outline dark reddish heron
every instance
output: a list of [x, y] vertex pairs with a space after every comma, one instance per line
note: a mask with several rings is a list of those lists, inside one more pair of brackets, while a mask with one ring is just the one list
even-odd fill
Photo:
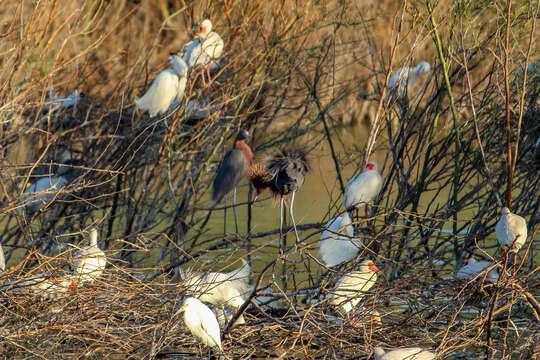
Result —
[[251, 167], [248, 172], [251, 181], [256, 190], [254, 201], [265, 189], [269, 188], [273, 194], [275, 198], [280, 198], [280, 236], [282, 236], [283, 218], [283, 210], [284, 198], [291, 195], [290, 210], [291, 221], [292, 220], [297, 242], [299, 242], [299, 237], [297, 231], [293, 212], [295, 193], [302, 185], [304, 181], [304, 174], [310, 170], [310, 167], [307, 158], [307, 151], [304, 147], [296, 146], [293, 146], [280, 150], [269, 157], [265, 166], [258, 164]]
[[236, 188], [241, 180], [246, 174], [248, 168], [252, 165], [253, 157], [252, 151], [246, 143], [246, 139], [250, 138], [249, 133], [245, 130], [240, 130], [234, 142], [231, 150], [226, 153], [218, 168], [216, 176], [213, 183], [213, 189], [210, 207], [213, 207], [223, 199], [225, 195], [234, 190], [233, 205], [233, 209], [235, 220], [236, 232], [238, 232], [238, 228], [236, 216]]

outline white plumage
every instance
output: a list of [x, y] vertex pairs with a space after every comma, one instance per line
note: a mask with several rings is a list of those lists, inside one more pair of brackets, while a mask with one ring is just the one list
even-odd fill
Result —
[[348, 211], [355, 207], [357, 209], [362, 203], [366, 205], [365, 212], [367, 217], [368, 206], [367, 203], [368, 203], [374, 200], [381, 190], [382, 186], [382, 178], [378, 171], [378, 166], [375, 161], [368, 162], [364, 171], [350, 179], [347, 184], [344, 197], [343, 206]]
[[334, 290], [329, 299], [331, 305], [336, 306], [342, 314], [348, 314], [360, 301], [366, 292], [373, 287], [377, 279], [377, 274], [375, 273], [380, 271], [371, 260], [364, 260], [360, 265], [360, 271], [352, 271], [344, 275], [337, 283]]
[[431, 352], [418, 347], [405, 348], [401, 348], [393, 350], [386, 352], [380, 347], [375, 347], [374, 352], [375, 360], [429, 360], [436, 359], [436, 355]]
[[190, 297], [185, 300], [183, 305], [179, 312], [184, 312], [184, 322], [193, 335], [202, 343], [210, 347], [218, 347], [221, 351], [222, 349], [219, 324], [213, 312], [209, 308], [196, 298]]
[[182, 101], [187, 81], [187, 77], [188, 67], [182, 58], [177, 55], [171, 55], [169, 58], [172, 67], [165, 70], [159, 73], [152, 83], [150, 87], [142, 97], [134, 100], [139, 110], [148, 110], [151, 117], [161, 114], [166, 112], [175, 100]]
[[0, 273], [4, 272], [5, 270], [6, 265], [5, 262], [5, 256], [2, 245], [0, 243]]
[[408, 92], [411, 88], [417, 81], [420, 74], [427, 73], [431, 71], [431, 67], [429, 63], [425, 61], [421, 61], [415, 68], [407, 67], [400, 68], [394, 71], [391, 76], [388, 83], [387, 90], [386, 99], [389, 100], [406, 97]]
[[40, 210], [44, 206], [54, 200], [63, 187], [69, 182], [66, 176], [47, 176], [39, 179], [24, 191], [24, 195], [21, 200], [22, 207], [18, 209], [23, 209], [30, 213], [34, 213]]
[[327, 222], [325, 226], [328, 230], [326, 230], [322, 233], [319, 245], [319, 253], [321, 261], [328, 267], [332, 267], [344, 262], [354, 259], [358, 253], [360, 244], [358, 239], [353, 239], [353, 228], [350, 217], [347, 212], [344, 215], [333, 219]]
[[190, 294], [195, 297], [204, 302], [216, 305], [228, 305], [237, 308], [241, 306], [249, 294], [252, 288], [249, 284], [249, 277], [251, 273], [251, 268], [246, 260], [242, 259], [243, 265], [241, 268], [225, 273], [215, 272], [211, 272], [205, 275], [200, 273], [188, 272], [182, 276]]
[[511, 251], [516, 252], [525, 244], [527, 237], [527, 224], [524, 218], [518, 215], [511, 213], [507, 207], [502, 208], [502, 215], [496, 226], [496, 232], [498, 241], [501, 246], [511, 248]]
[[98, 234], [97, 229], [91, 227], [90, 232], [90, 245], [77, 250], [74, 255], [74, 272], [80, 283], [95, 281], [101, 275], [105, 269], [107, 261], [105, 253], [97, 246]]
[[486, 277], [487, 281], [494, 283], [498, 282], [499, 277], [498, 268], [493, 267], [494, 263], [487, 261], [478, 261], [474, 258], [470, 258], [465, 266], [458, 270], [456, 274], [456, 279], [466, 279], [479, 277], [482, 278], [488, 269], [489, 271]]
[[222, 54], [224, 46], [224, 41], [217, 33], [212, 31], [212, 24], [210, 20], [206, 19], [201, 24], [198, 38], [185, 45], [181, 53], [185, 62], [190, 69], [200, 65], [205, 66], [215, 64], [215, 62]]

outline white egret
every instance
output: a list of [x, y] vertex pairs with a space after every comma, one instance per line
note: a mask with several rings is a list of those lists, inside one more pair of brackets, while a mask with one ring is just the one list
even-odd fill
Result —
[[481, 278], [487, 272], [486, 280], [494, 284], [498, 281], [499, 277], [498, 268], [494, 267], [494, 263], [487, 261], [478, 261], [474, 258], [470, 258], [465, 266], [458, 270], [456, 274], [456, 279], [466, 279], [479, 277]]
[[80, 283], [91, 282], [98, 278], [102, 274], [105, 269], [107, 261], [105, 253], [99, 248], [97, 243], [98, 239], [98, 232], [96, 228], [90, 228], [90, 245], [79, 249], [74, 254], [74, 273]]
[[[224, 42], [220, 35], [212, 31], [212, 23], [209, 19], [205, 19], [200, 26], [200, 31], [196, 39], [186, 44], [180, 53], [188, 67], [191, 69], [200, 65], [205, 67], [210, 82], [211, 84], [210, 73], [210, 67], [217, 67], [216, 60], [223, 54]], [[205, 81], [203, 72], [203, 82]]]
[[408, 92], [417, 81], [420, 74], [424, 74], [431, 71], [431, 67], [429, 63], [425, 61], [421, 61], [415, 68], [407, 67], [399, 68], [393, 72], [389, 80], [387, 88], [386, 100], [389, 101], [405, 98]]
[[365, 204], [365, 215], [368, 216], [368, 203], [374, 200], [381, 190], [382, 186], [382, 178], [378, 171], [378, 166], [376, 162], [371, 161], [367, 163], [364, 171], [350, 179], [347, 184], [344, 197], [343, 206], [347, 211], [356, 210], [356, 215], [358, 218], [358, 209], [360, 205]]
[[377, 279], [377, 274], [375, 273], [380, 271], [371, 260], [364, 260], [360, 265], [360, 271], [352, 271], [344, 275], [337, 283], [329, 299], [330, 304], [336, 307], [343, 314], [348, 315], [353, 308], [358, 304], [366, 292], [373, 287]]
[[[197, 273], [189, 271], [180, 274], [190, 295], [197, 298], [203, 302], [221, 306], [227, 305], [233, 307], [236, 311], [246, 301], [253, 287], [249, 283], [249, 279], [251, 272], [251, 268], [246, 260], [242, 259], [243, 266], [239, 269], [224, 273], [218, 272], [211, 272], [207, 274]], [[244, 323], [243, 315], [238, 319], [237, 324]]]
[[507, 207], [502, 208], [502, 215], [496, 226], [496, 232], [499, 244], [503, 247], [509, 248], [513, 252], [518, 252], [521, 247], [525, 244], [527, 237], [527, 224], [524, 218], [518, 215], [511, 213]]
[[186, 298], [181, 309], [177, 313], [184, 312], [184, 322], [193, 335], [202, 343], [210, 347], [217, 347], [221, 352], [222, 349], [219, 324], [212, 310], [197, 299], [192, 297]]
[[319, 245], [319, 253], [321, 261], [328, 267], [332, 267], [344, 262], [350, 261], [355, 258], [359, 251], [360, 244], [359, 239], [353, 239], [352, 236], [354, 231], [349, 214], [345, 213], [344, 215], [333, 219], [327, 222], [325, 226], [327, 229], [322, 233]]
[[187, 81], [187, 77], [188, 67], [182, 58], [176, 54], [169, 57], [169, 63], [173, 66], [161, 72], [156, 77], [147, 91], [142, 97], [134, 100], [139, 110], [148, 110], [151, 117], [165, 113], [175, 100], [182, 101]]
[[376, 347], [374, 350], [374, 354], [375, 360], [429, 360], [436, 359], [436, 355], [431, 352], [418, 347], [404, 348], [400, 348], [385, 352], [381, 347]]

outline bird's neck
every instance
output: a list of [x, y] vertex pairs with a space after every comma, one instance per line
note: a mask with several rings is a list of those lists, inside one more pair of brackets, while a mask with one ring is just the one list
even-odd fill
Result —
[[250, 148], [245, 142], [244, 140], [237, 140], [234, 145], [234, 149], [241, 150], [244, 155], [246, 159], [248, 167], [252, 165], [253, 159], [253, 154]]

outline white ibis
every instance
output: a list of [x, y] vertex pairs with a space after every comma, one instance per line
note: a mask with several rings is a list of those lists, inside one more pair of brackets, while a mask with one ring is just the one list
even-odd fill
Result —
[[[201, 65], [205, 67], [210, 82], [211, 84], [210, 73], [210, 67], [216, 67], [217, 65], [216, 61], [223, 54], [224, 42], [220, 35], [212, 31], [212, 23], [209, 19], [205, 19], [200, 26], [200, 31], [196, 39], [185, 45], [181, 53], [186, 64], [188, 65], [190, 69]], [[205, 82], [204, 77], [204, 72], [203, 75], [203, 82]]]
[[306, 148], [302, 146], [295, 145], [280, 149], [270, 156], [266, 162], [266, 166], [255, 165], [247, 172], [256, 190], [255, 200], [259, 194], [267, 188], [269, 188], [273, 194], [274, 198], [280, 198], [280, 238], [283, 238], [283, 209], [285, 197], [291, 196], [290, 209], [290, 214], [294, 229], [297, 243], [300, 242], [294, 217], [294, 205], [295, 193], [300, 189], [304, 182], [305, 173], [310, 172], [310, 166], [307, 158], [308, 152]]
[[356, 215], [358, 218], [358, 209], [360, 205], [365, 204], [365, 215], [368, 216], [368, 203], [374, 200], [381, 190], [382, 186], [382, 178], [378, 171], [378, 166], [376, 162], [371, 161], [367, 163], [364, 171], [350, 179], [347, 184], [344, 197], [343, 206], [347, 211], [356, 210]]
[[474, 258], [470, 258], [465, 266], [458, 270], [456, 274], [456, 279], [466, 279], [479, 277], [483, 277], [487, 270], [486, 279], [492, 283], [496, 283], [499, 278], [498, 268], [494, 267], [494, 263], [487, 261], [478, 261]]
[[429, 351], [423, 349], [419, 347], [401, 348], [396, 349], [388, 351], [384, 351], [381, 347], [376, 347], [374, 350], [374, 354], [375, 360], [429, 360], [436, 359], [436, 355]]
[[376, 273], [380, 271], [371, 260], [364, 260], [360, 265], [360, 271], [352, 271], [344, 275], [337, 283], [329, 299], [331, 305], [335, 306], [343, 314], [348, 316], [350, 312], [360, 301], [366, 292], [373, 287], [377, 279], [377, 275]]
[[344, 213], [344, 215], [330, 220], [325, 226], [327, 229], [322, 233], [319, 245], [319, 252], [320, 258], [327, 267], [332, 267], [355, 258], [359, 251], [360, 244], [358, 239], [353, 239], [354, 230], [351, 223], [351, 219], [348, 213]]
[[139, 110], [148, 110], [151, 117], [165, 113], [175, 101], [181, 102], [183, 98], [187, 80], [188, 67], [182, 58], [176, 54], [169, 57], [169, 63], [173, 66], [160, 72], [154, 80], [148, 90], [142, 97], [134, 100]]
[[177, 313], [184, 312], [184, 322], [193, 335], [197, 339], [202, 343], [210, 347], [217, 347], [221, 352], [222, 349], [219, 324], [212, 310], [197, 299], [192, 297], [186, 298], [181, 309]]
[[527, 224], [524, 218], [518, 215], [511, 213], [507, 207], [502, 208], [502, 215], [496, 226], [496, 232], [499, 244], [503, 247], [509, 248], [513, 252], [517, 253], [521, 247], [525, 244], [527, 237]]
[[11, 280], [2, 286], [2, 291], [8, 291], [25, 292], [42, 298], [54, 300], [66, 295], [70, 291], [76, 288], [78, 284], [77, 279], [70, 275], [66, 275], [58, 277], [53, 277], [49, 275], [41, 275], [34, 277], [21, 279]]
[[[211, 272], [206, 275], [189, 271], [180, 274], [182, 277], [190, 295], [197, 298], [201, 301], [219, 306], [227, 305], [232, 307], [236, 310], [244, 303], [252, 289], [252, 287], [249, 283], [251, 268], [247, 262], [242, 258], [243, 266], [239, 269], [224, 273], [218, 272]], [[238, 320], [237, 324], [242, 324], [244, 321], [242, 315]]]
[[98, 278], [102, 274], [105, 269], [107, 262], [105, 253], [99, 248], [97, 243], [98, 239], [98, 232], [96, 228], [90, 228], [90, 246], [83, 247], [76, 251], [74, 255], [74, 272], [80, 283], [91, 282]]
[[406, 98], [408, 92], [417, 81], [420, 74], [424, 74], [431, 71], [431, 67], [429, 63], [425, 61], [421, 61], [416, 67], [405, 67], [399, 68], [393, 72], [389, 80], [387, 88], [386, 100], [389, 101]]

